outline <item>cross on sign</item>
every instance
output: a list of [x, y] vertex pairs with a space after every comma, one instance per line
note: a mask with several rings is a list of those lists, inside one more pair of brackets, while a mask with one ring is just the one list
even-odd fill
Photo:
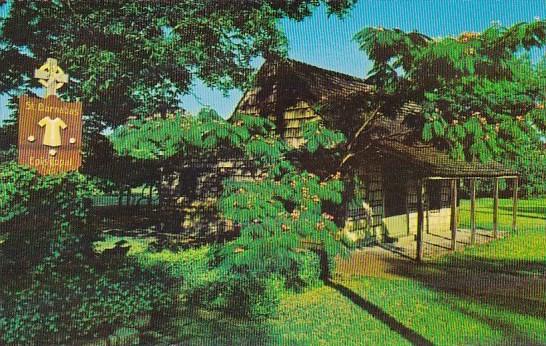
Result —
[[63, 86], [64, 84], [68, 82], [68, 75], [57, 65], [57, 60], [52, 58], [48, 58], [45, 64], [35, 71], [34, 77], [39, 79], [39, 81], [42, 85], [46, 87], [46, 92], [45, 97], [52, 95], [56, 95], [56, 90]]

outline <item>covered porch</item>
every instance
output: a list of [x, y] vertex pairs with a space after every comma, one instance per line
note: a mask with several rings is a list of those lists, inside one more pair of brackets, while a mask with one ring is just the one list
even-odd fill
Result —
[[[412, 183], [416, 192], [416, 210], [417, 218], [414, 232], [408, 232], [408, 236], [390, 244], [386, 243], [382, 244], [386, 248], [419, 261], [429, 256], [434, 257], [448, 251], [454, 251], [461, 247], [487, 242], [505, 235], [499, 229], [499, 182], [503, 179], [511, 190], [512, 206], [511, 230], [515, 232], [517, 224], [517, 211], [519, 174], [495, 162], [484, 163], [455, 160], [449, 156], [446, 152], [440, 151], [429, 145], [409, 145], [399, 141], [382, 141], [380, 148], [383, 154], [399, 159], [400, 165], [411, 166], [414, 173]], [[436, 181], [449, 182], [449, 219], [449, 229], [429, 227], [432, 221], [428, 217], [426, 190], [430, 183]], [[490, 182], [492, 186], [491, 198], [493, 199], [491, 229], [479, 229], [476, 220], [476, 186], [478, 180]], [[468, 181], [468, 197], [470, 201], [469, 212], [469, 224], [460, 227], [459, 189], [462, 180]]]
[[[499, 211], [499, 180], [504, 179], [512, 182], [512, 231], [516, 231], [517, 223], [517, 212], [518, 190], [519, 179], [518, 175], [501, 175], [493, 177], [466, 176], [470, 182], [470, 228], [459, 228], [459, 208], [458, 203], [459, 177], [423, 177], [417, 180], [417, 227], [415, 239], [415, 259], [420, 262], [426, 255], [424, 249], [426, 243], [433, 249], [427, 254], [432, 255], [436, 253], [440, 253], [444, 250], [455, 251], [460, 246], [482, 243], [498, 238], [504, 233], [499, 231], [498, 215]], [[451, 209], [450, 232], [426, 232], [424, 227], [426, 210], [423, 202], [424, 200], [425, 186], [427, 180], [436, 180], [439, 179], [448, 179], [451, 183]], [[476, 181], [479, 179], [493, 179], [493, 192], [492, 231], [478, 230], [476, 220]], [[407, 252], [409, 247], [402, 246], [402, 249]]]

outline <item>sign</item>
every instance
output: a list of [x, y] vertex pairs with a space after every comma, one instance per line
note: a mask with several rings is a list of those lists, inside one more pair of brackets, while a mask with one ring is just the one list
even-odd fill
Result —
[[36, 71], [35, 75], [46, 88], [46, 95], [44, 99], [26, 96], [21, 96], [19, 100], [18, 155], [19, 164], [26, 165], [37, 169], [39, 173], [45, 175], [77, 170], [81, 165], [82, 129], [82, 104], [78, 102], [63, 102], [56, 95], [56, 90], [68, 81], [68, 77], [58, 66], [55, 59], [49, 59], [40, 69]]

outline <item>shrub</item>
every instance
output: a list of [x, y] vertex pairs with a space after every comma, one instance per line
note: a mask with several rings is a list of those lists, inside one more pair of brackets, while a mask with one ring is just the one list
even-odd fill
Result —
[[143, 252], [136, 257], [139, 265], [145, 268], [156, 268], [165, 271], [165, 273], [174, 279], [181, 279], [183, 284], [183, 290], [190, 290], [201, 283], [202, 278], [209, 270], [209, 264], [210, 260], [209, 251], [209, 246], [201, 246], [203, 247], [187, 249], [183, 251], [175, 252], [168, 250], [163, 250], [159, 252]]
[[90, 199], [94, 191], [94, 185], [84, 176], [78, 173], [70, 173], [48, 176], [40, 176], [33, 170], [11, 162], [0, 165], [0, 233], [5, 239], [0, 250], [2, 256], [0, 268], [0, 273], [15, 275], [25, 274], [34, 266], [47, 257], [58, 257], [62, 254], [70, 256], [90, 249], [93, 233], [86, 225]]
[[[288, 289], [300, 291], [308, 287], [316, 287], [322, 283], [323, 273], [328, 271], [317, 252], [309, 250], [294, 252], [290, 258], [284, 258], [289, 264], [277, 265], [273, 263], [265, 267], [232, 266], [226, 267], [221, 265], [214, 266], [215, 262], [221, 261], [221, 257], [215, 258], [214, 256], [221, 256], [221, 250], [215, 253], [212, 251], [209, 262], [212, 266], [210, 270], [204, 270], [204, 274], [197, 276], [193, 285], [187, 285], [188, 306], [203, 306], [209, 309], [220, 310], [230, 315], [255, 319], [260, 319], [275, 316], [282, 294]], [[280, 271], [279, 268], [288, 268]]]
[[86, 265], [76, 267], [71, 266], [69, 270], [54, 266], [45, 274], [37, 275], [29, 287], [13, 292], [2, 291], [3, 298], [0, 302], [0, 340], [7, 344], [60, 343], [76, 340], [80, 338], [107, 335], [119, 327], [138, 327], [138, 316], [166, 310], [172, 303], [172, 297], [169, 291], [169, 282], [155, 273], [141, 270], [129, 265], [101, 271]]
[[257, 319], [265, 318], [275, 316], [278, 310], [278, 307], [281, 301], [281, 298], [284, 292], [285, 281], [283, 277], [277, 275], [273, 275], [266, 278], [257, 280], [258, 288], [256, 293], [256, 287], [251, 287], [248, 293], [248, 302], [244, 304], [245, 306], [243, 311], [245, 315], [249, 316], [250, 318]]
[[321, 278], [322, 271], [320, 258], [318, 254], [312, 251], [305, 251], [298, 254], [296, 258], [294, 274], [287, 283], [289, 287], [298, 290], [308, 287], [316, 287], [322, 283]]
[[285, 282], [284, 278], [278, 275], [271, 275], [264, 277], [259, 276], [252, 272], [242, 273], [226, 273], [216, 269], [211, 271], [209, 276], [203, 281], [200, 286], [194, 288], [189, 295], [189, 304], [193, 306], [198, 305], [211, 309], [220, 310], [227, 314], [237, 317], [243, 317], [253, 319], [260, 319], [274, 316], [275, 315], [283, 293], [285, 289]]
[[21, 166], [13, 162], [0, 165], [0, 223], [7, 227], [2, 230], [8, 230], [7, 226], [11, 223], [17, 223], [18, 229], [30, 215], [35, 220], [30, 226], [35, 226], [36, 220], [43, 224], [56, 223], [60, 224], [78, 221], [85, 221], [89, 207], [90, 199], [94, 191], [94, 186], [84, 175], [74, 172], [57, 175], [39, 176], [35, 170]]

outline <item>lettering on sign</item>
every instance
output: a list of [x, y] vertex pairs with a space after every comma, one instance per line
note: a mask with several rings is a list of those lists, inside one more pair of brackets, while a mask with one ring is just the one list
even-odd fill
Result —
[[[55, 96], [50, 96], [44, 99], [22, 96], [19, 103], [19, 134], [18, 138], [19, 152], [19, 163], [36, 168], [40, 174], [54, 174], [76, 170], [81, 166], [82, 122], [82, 104], [78, 102], [70, 103], [63, 102]], [[53, 113], [52, 109], [63, 109], [65, 113]]]

